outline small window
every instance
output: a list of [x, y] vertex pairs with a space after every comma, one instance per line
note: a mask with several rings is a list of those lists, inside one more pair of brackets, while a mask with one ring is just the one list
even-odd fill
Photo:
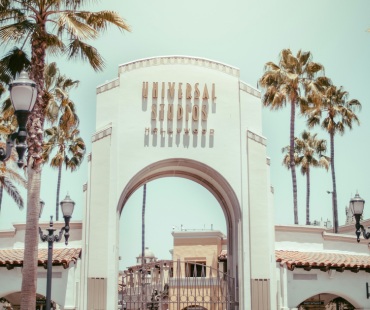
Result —
[[204, 261], [198, 261], [194, 262], [186, 262], [185, 265], [185, 271], [186, 277], [206, 277], [206, 262]]

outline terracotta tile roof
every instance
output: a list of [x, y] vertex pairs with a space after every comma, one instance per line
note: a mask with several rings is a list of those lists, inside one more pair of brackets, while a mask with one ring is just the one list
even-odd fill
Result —
[[345, 270], [350, 270], [357, 273], [360, 270], [365, 270], [366, 272], [370, 272], [370, 255], [360, 255], [339, 253], [319, 252], [305, 252], [295, 251], [277, 250], [275, 252], [276, 262], [279, 262], [281, 266], [286, 265], [289, 270], [294, 270], [294, 268], [302, 268], [306, 270], [317, 269], [324, 271], [331, 269], [334, 269], [341, 272]]
[[[53, 248], [53, 265], [55, 266], [62, 265], [65, 269], [68, 268], [70, 263], [75, 262], [81, 257], [81, 248]], [[23, 249], [4, 249], [0, 251], [0, 267], [5, 267], [8, 269], [12, 269], [15, 267], [19, 267], [23, 265], [24, 251]], [[44, 266], [46, 269], [47, 263], [47, 249], [38, 249], [38, 266]]]
[[[302, 268], [306, 270], [317, 269], [324, 271], [331, 269], [341, 272], [345, 270], [349, 270], [356, 272], [363, 270], [370, 273], [370, 255], [359, 255], [343, 253], [325, 252], [307, 252], [299, 251], [277, 250], [276, 249], [275, 254], [276, 261], [282, 266], [286, 265], [289, 270], [293, 270], [296, 268]], [[222, 250], [219, 256], [219, 261], [227, 260], [227, 250]]]

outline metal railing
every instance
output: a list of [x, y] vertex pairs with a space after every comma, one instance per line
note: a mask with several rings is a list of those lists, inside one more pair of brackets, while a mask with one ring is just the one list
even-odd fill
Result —
[[132, 310], [141, 310], [145, 309], [156, 310], [232, 310], [237, 309], [238, 302], [235, 292], [235, 280], [219, 270], [198, 262], [166, 261], [160, 261], [145, 265], [135, 270], [126, 271], [122, 277], [120, 298], [121, 309]]

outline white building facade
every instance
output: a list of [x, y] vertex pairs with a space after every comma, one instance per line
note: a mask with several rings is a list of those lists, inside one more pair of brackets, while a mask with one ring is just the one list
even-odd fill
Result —
[[[195, 181], [209, 190], [218, 200], [226, 218], [228, 242], [228, 272], [237, 282], [237, 299], [241, 309], [252, 309], [251, 291], [257, 292], [269, 307], [276, 308], [276, 295], [274, 283], [274, 232], [272, 203], [269, 176], [269, 161], [266, 155], [266, 141], [262, 134], [262, 117], [259, 91], [239, 80], [239, 69], [214, 61], [191, 57], [171, 56], [143, 59], [119, 66], [119, 73], [117, 78], [97, 88], [97, 106], [96, 133], [93, 137], [92, 151], [89, 162], [89, 177], [86, 189], [86, 207], [83, 246], [84, 260], [82, 268], [82, 287], [87, 287], [82, 296], [83, 302], [82, 309], [113, 309], [117, 304], [117, 299], [113, 297], [117, 289], [118, 259], [118, 226], [120, 214], [131, 194], [144, 183], [163, 177], [182, 177]], [[258, 285], [262, 280], [267, 284], [268, 290]], [[93, 301], [92, 296], [104, 296], [98, 301]], [[261, 213], [269, 216], [260, 217]]]

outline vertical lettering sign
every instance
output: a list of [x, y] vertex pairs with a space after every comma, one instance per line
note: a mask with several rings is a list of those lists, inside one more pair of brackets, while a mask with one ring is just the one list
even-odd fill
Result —
[[215, 82], [209, 85], [197, 83], [193, 84], [188, 83], [174, 82], [143, 82], [142, 87], [142, 99], [147, 100], [151, 99], [150, 106], [150, 113], [151, 127], [146, 127], [145, 132], [146, 136], [150, 133], [154, 135], [160, 134], [162, 136], [166, 134], [171, 136], [175, 133], [188, 135], [191, 134], [195, 135], [200, 134], [204, 136], [208, 134], [213, 137], [214, 129], [207, 129], [207, 122], [210, 111], [216, 111], [210, 108], [216, 104], [216, 89]]

